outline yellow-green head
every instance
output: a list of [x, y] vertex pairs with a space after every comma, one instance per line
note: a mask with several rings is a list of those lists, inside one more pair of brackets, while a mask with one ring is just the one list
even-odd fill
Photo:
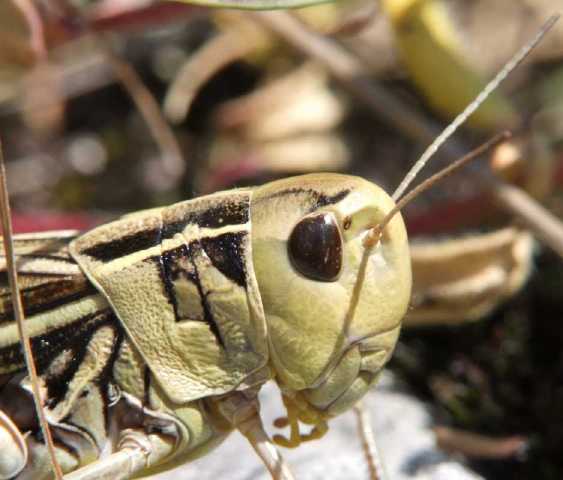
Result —
[[401, 215], [396, 215], [385, 228], [379, 243], [369, 250], [367, 256], [363, 240], [370, 229], [379, 223], [394, 206], [393, 200], [378, 186], [359, 178], [335, 174], [315, 174], [274, 182], [255, 189], [251, 209], [254, 265], [267, 322], [271, 364], [284, 395], [297, 401], [305, 419], [307, 409], [327, 419], [353, 406], [367, 391], [390, 356], [397, 340], [402, 319], [407, 310], [411, 292], [411, 269], [407, 235]]

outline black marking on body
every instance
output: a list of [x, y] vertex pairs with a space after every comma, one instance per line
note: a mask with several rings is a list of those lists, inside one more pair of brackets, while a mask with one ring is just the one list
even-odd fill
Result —
[[103, 262], [108, 262], [127, 255], [153, 247], [159, 244], [161, 240], [161, 228], [147, 229], [105, 242], [101, 242], [91, 247], [84, 249], [81, 253], [89, 256]]
[[174, 284], [173, 282], [178, 279], [181, 274], [187, 273], [181, 264], [185, 262], [189, 257], [188, 249], [186, 245], [180, 245], [179, 247], [162, 252], [162, 256], [152, 257], [153, 260], [157, 262], [160, 268], [161, 277], [167, 298], [173, 308], [176, 321], [179, 321], [178, 304]]
[[170, 239], [176, 234], [181, 232], [190, 224], [195, 224], [202, 228], [219, 228], [224, 226], [246, 224], [249, 220], [249, 204], [248, 199], [244, 200], [230, 201], [226, 200], [213, 207], [208, 207], [199, 211], [190, 212], [186, 217], [174, 222], [165, 222], [162, 227], [144, 230], [105, 242], [101, 242], [91, 247], [84, 249], [81, 253], [89, 256], [101, 262], [107, 262], [159, 245], [163, 239]]
[[[102, 327], [111, 324], [113, 331], [113, 342], [111, 354], [99, 375], [82, 391], [78, 398], [82, 399], [92, 394], [93, 390], [102, 397], [102, 408], [99, 413], [103, 416], [105, 430], [101, 438], [106, 438], [109, 427], [109, 415], [108, 411], [109, 399], [108, 389], [113, 376], [113, 369], [121, 346], [124, 339], [124, 332], [119, 321], [101, 323], [88, 333], [84, 343], [84, 348], [79, 348], [77, 352], [61, 374], [57, 376], [49, 376], [45, 379], [48, 391], [47, 406], [53, 408], [69, 394], [68, 386], [72, 380], [84, 356], [90, 340], [97, 330]], [[75, 411], [73, 406], [68, 415], [59, 421], [63, 425], [68, 425], [78, 430], [101, 450], [103, 445], [99, 444], [95, 435], [86, 426], [76, 423], [73, 418]]]
[[[164, 251], [160, 259], [162, 266], [162, 278], [168, 298], [177, 311], [177, 302], [175, 298], [173, 282], [182, 276], [195, 284], [194, 268], [192, 263], [187, 264], [187, 260], [191, 258], [191, 250], [203, 249], [215, 268], [232, 281], [243, 288], [246, 288], [246, 272], [244, 264], [244, 257], [245, 253], [244, 244], [247, 232], [229, 232], [213, 237], [207, 237], [191, 242], [188, 246], [184, 245]], [[158, 257], [152, 257], [155, 261]]]
[[298, 188], [290, 188], [277, 192], [264, 198], [264, 200], [284, 197], [290, 195], [308, 195], [312, 200], [312, 205], [310, 209], [311, 212], [322, 207], [335, 204], [346, 198], [351, 191], [350, 189], [345, 189], [331, 196], [327, 195], [312, 189]]
[[[111, 309], [108, 308], [85, 316], [63, 326], [51, 330], [31, 338], [31, 345], [38, 372], [41, 375], [48, 367], [52, 360], [62, 352], [67, 349], [75, 350], [81, 347], [86, 348], [89, 339], [93, 333], [99, 326], [118, 323], [118, 321]], [[25, 370], [23, 351], [19, 342], [0, 349], [0, 365], [11, 365], [15, 366], [13, 373]]]
[[249, 205], [248, 200], [242, 201], [240, 200], [235, 202], [230, 202], [226, 201], [214, 207], [210, 207], [201, 212], [197, 212], [189, 216], [188, 223], [195, 223], [201, 228], [219, 228], [232, 225], [239, 225], [247, 223], [249, 219]]
[[98, 312], [94, 317], [98, 316], [98, 319], [91, 321], [89, 325], [85, 328], [80, 338], [76, 338], [64, 347], [72, 352], [71, 359], [67, 362], [62, 372], [56, 375], [47, 375], [45, 379], [48, 394], [46, 403], [48, 407], [52, 409], [66, 397], [71, 382], [85, 357], [90, 341], [99, 328], [107, 325], [111, 326], [114, 332], [114, 346], [117, 335], [116, 330], [117, 320], [113, 313], [109, 309], [104, 312]]
[[314, 207], [314, 209], [320, 208], [328, 205], [332, 205], [338, 203], [348, 196], [350, 189], [345, 189], [332, 196], [328, 196], [317, 192], [316, 199], [316, 204]]
[[20, 383], [15, 381], [8, 384], [0, 390], [0, 408], [17, 426], [21, 432], [32, 431], [39, 429], [39, 425], [34, 404], [33, 395], [31, 391], [22, 387]]
[[[192, 256], [201, 254], [202, 247], [198, 241], [193, 241], [188, 246], [184, 245], [165, 251], [161, 256], [149, 257], [147, 261], [155, 262], [159, 265], [165, 294], [174, 311], [175, 319], [178, 322], [186, 319], [180, 318], [178, 310], [178, 303], [176, 289], [173, 283], [180, 278], [184, 278], [193, 284], [196, 288], [199, 296], [204, 317], [204, 322], [207, 323], [220, 345], [224, 347], [224, 341], [217, 325], [213, 317], [207, 298], [207, 293], [203, 291], [197, 268]], [[194, 322], [199, 320], [191, 319]]]
[[[25, 316], [28, 317], [49, 311], [68, 303], [79, 300], [85, 297], [98, 294], [96, 290], [85, 278], [81, 277], [78, 280], [74, 277], [68, 276], [65, 278], [58, 278], [54, 281], [47, 282], [32, 286], [21, 290], [22, 299]], [[14, 320], [13, 309], [11, 298], [11, 294], [5, 293], [0, 296], [3, 306], [3, 312], [0, 312], [0, 325], [6, 322]]]
[[194, 276], [193, 281], [196, 286], [199, 295], [201, 300], [201, 304], [204, 314], [204, 320], [205, 320], [220, 346], [224, 349], [225, 345], [224, 340], [216, 322], [212, 314], [207, 297], [207, 292], [204, 292], [201, 283], [198, 270], [195, 264], [192, 259], [192, 264], [194, 268]]
[[116, 321], [114, 324], [114, 330], [116, 334], [114, 338], [114, 343], [112, 347], [112, 351], [107, 363], [104, 367], [98, 378], [95, 382], [98, 386], [103, 399], [103, 407], [104, 423], [106, 431], [108, 431], [110, 424], [109, 412], [110, 396], [109, 391], [111, 383], [113, 379], [113, 372], [114, 366], [118, 358], [119, 352], [124, 341], [125, 337], [125, 332], [120, 322]]
[[[42, 278], [47, 280], [51, 279], [54, 280], [58, 280], [65, 277], [69, 277], [70, 274], [61, 272], [60, 273], [54, 272], [30, 271], [18, 271], [18, 278], [21, 278], [24, 284], [30, 280], [32, 280], [35, 278]], [[0, 272], [0, 289], [9, 288], [9, 282], [8, 275], [5, 269]]]
[[150, 396], [151, 376], [151, 372], [147, 365], [146, 367], [145, 365], [143, 383], [144, 392], [143, 390], [144, 395], [143, 396], [142, 403], [144, 408], [151, 408], [150, 401]]
[[227, 226], [247, 224], [249, 220], [249, 202], [247, 198], [246, 200], [228, 201], [223, 201], [215, 206], [191, 212], [181, 221], [169, 222], [164, 223], [162, 237], [166, 239], [171, 238], [176, 234], [183, 232], [187, 225], [194, 224], [201, 228], [206, 228], [215, 229]]
[[246, 232], [238, 232], [234, 233], [227, 233], [212, 237], [201, 238], [200, 242], [207, 255], [215, 268], [232, 281], [241, 287], [246, 289], [246, 272], [243, 258], [246, 253], [243, 244], [246, 236]]

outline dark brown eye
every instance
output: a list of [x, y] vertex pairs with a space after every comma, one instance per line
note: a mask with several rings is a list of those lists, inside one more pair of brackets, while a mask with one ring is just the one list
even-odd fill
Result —
[[311, 279], [328, 282], [336, 280], [340, 272], [342, 263], [342, 241], [339, 229], [334, 218], [331, 214], [320, 214], [314, 216], [306, 217], [295, 226], [289, 238], [288, 247], [289, 256], [294, 267], [302, 274]]

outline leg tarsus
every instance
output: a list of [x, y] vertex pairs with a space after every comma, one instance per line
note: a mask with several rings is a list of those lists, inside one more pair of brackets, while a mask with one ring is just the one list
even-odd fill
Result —
[[[277, 445], [287, 448], [296, 448], [305, 442], [316, 440], [321, 438], [328, 432], [328, 425], [326, 419], [320, 413], [309, 410], [303, 411], [295, 400], [284, 395], [282, 398], [287, 411], [287, 417], [282, 417], [275, 420], [273, 425], [279, 428], [290, 427], [290, 437], [289, 439], [282, 435], [274, 435], [273, 440]], [[300, 420], [307, 425], [313, 425], [312, 430], [306, 434], [301, 433], [299, 425]]]

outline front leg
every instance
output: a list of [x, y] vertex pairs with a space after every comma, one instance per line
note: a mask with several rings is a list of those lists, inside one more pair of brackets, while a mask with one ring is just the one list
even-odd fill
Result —
[[12, 420], [0, 408], [0, 480], [12, 478], [19, 474], [24, 468], [28, 459], [28, 448], [24, 436]]
[[158, 465], [174, 452], [174, 442], [160, 434], [148, 434], [143, 431], [133, 429], [129, 429], [122, 432], [117, 451], [109, 456], [64, 476], [66, 480], [111, 480], [128, 479], [149, 468], [153, 465]]
[[111, 407], [112, 425], [112, 437], [115, 450], [112, 454], [83, 467], [65, 476], [65, 480], [112, 480], [132, 478], [141, 473], [151, 468], [162, 464], [184, 447], [189, 444], [189, 434], [178, 419], [172, 415], [161, 411], [149, 409], [136, 396], [121, 392], [118, 401]]
[[233, 393], [214, 402], [219, 414], [225, 418], [232, 426], [240, 431], [248, 440], [272, 476], [273, 480], [294, 480], [294, 476], [273, 442], [265, 431], [263, 425], [260, 415], [260, 405], [255, 391]]

